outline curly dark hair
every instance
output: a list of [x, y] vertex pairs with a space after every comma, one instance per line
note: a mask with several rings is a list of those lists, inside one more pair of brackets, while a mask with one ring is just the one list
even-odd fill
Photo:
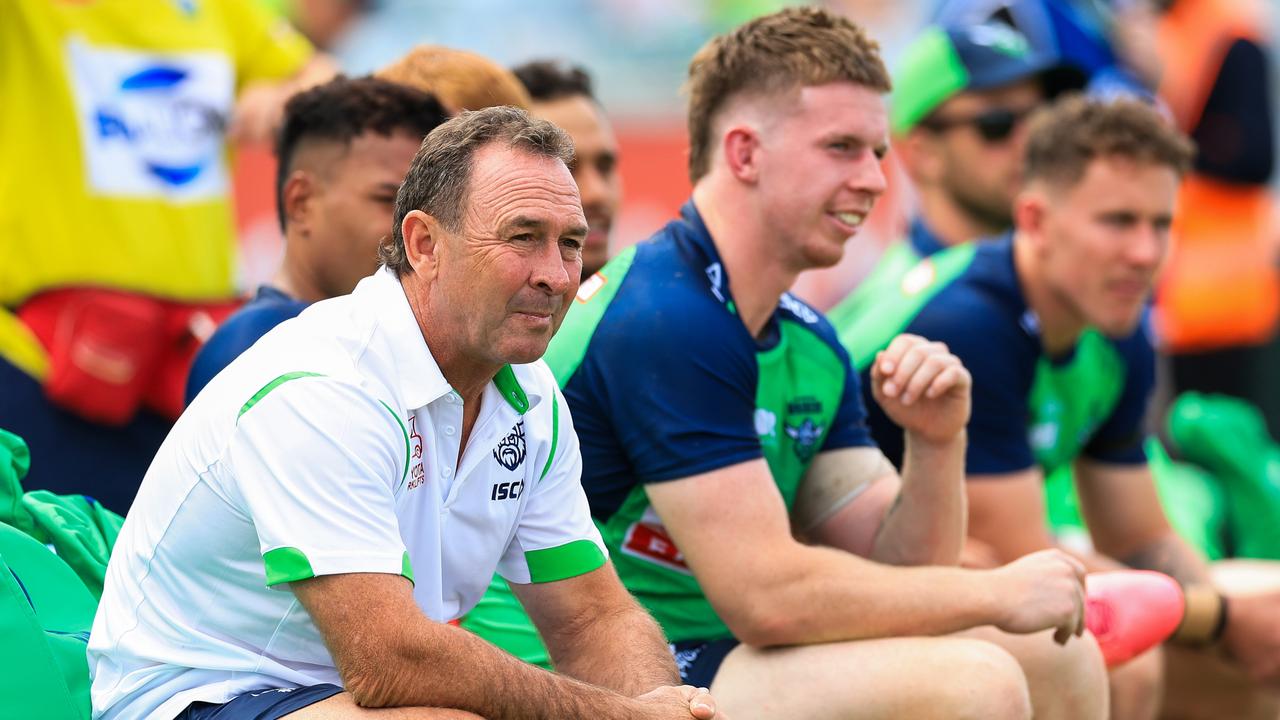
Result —
[[434, 96], [413, 88], [372, 77], [351, 78], [340, 76], [328, 82], [294, 95], [286, 104], [281, 128], [277, 136], [276, 153], [278, 164], [276, 191], [278, 218], [283, 231], [286, 223], [283, 198], [284, 186], [293, 170], [293, 160], [298, 147], [307, 141], [318, 140], [347, 144], [360, 135], [371, 132], [386, 136], [401, 132], [422, 138], [448, 118], [446, 111]]
[[591, 77], [583, 67], [556, 60], [544, 59], [527, 62], [511, 69], [525, 87], [534, 101], [547, 102], [568, 97], [583, 96], [596, 101]]

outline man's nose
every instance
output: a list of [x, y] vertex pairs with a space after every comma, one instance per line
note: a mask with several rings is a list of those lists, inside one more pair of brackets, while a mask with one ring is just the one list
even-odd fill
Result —
[[866, 150], [858, 161], [848, 180], [847, 184], [850, 189], [863, 193], [870, 194], [873, 198], [878, 197], [884, 193], [887, 187], [887, 182], [883, 168], [882, 159], [870, 150]]
[[540, 245], [540, 249], [534, 256], [532, 272], [530, 281], [533, 286], [553, 295], [560, 295], [569, 292], [574, 278], [580, 277], [580, 271], [574, 274], [569, 266], [580, 264], [570, 260], [566, 260], [564, 251], [559, 241], [552, 239]]

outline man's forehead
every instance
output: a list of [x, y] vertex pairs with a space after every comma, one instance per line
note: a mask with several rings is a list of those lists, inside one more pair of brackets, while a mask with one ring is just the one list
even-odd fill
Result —
[[557, 158], [538, 155], [528, 151], [492, 143], [477, 151], [474, 157], [470, 190], [471, 210], [489, 215], [488, 219], [499, 224], [507, 224], [519, 218], [555, 219], [559, 222], [570, 222], [583, 217], [577, 186], [565, 164]]
[[787, 114], [787, 120], [802, 123], [807, 127], [824, 134], [841, 134], [855, 136], [867, 142], [877, 142], [886, 140], [888, 135], [888, 117], [883, 97], [874, 90], [848, 82], [801, 87], [795, 95], [794, 110]]

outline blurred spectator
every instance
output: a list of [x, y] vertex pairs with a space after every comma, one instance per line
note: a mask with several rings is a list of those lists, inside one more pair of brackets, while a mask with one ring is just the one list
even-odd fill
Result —
[[265, 4], [272, 8], [285, 17], [316, 46], [329, 51], [348, 32], [355, 22], [371, 9], [375, 0], [260, 0]]
[[990, 21], [966, 26], [931, 26], [906, 50], [895, 75], [890, 114], [895, 151], [918, 193], [918, 210], [905, 239], [889, 246], [874, 270], [850, 296], [833, 308], [829, 316], [839, 328], [864, 315], [863, 308], [897, 283], [917, 261], [944, 248], [1006, 231], [1011, 225], [1012, 202], [1020, 182], [1024, 121], [1033, 111], [1064, 90], [1082, 87], [1084, 80], [1080, 72], [1062, 65], [1054, 55], [1034, 49], [1023, 35], [1002, 22]]
[[491, 106], [508, 105], [528, 109], [530, 105], [529, 94], [517, 78], [509, 71], [491, 60], [475, 53], [437, 45], [419, 45], [402, 57], [376, 73], [379, 78], [411, 86], [435, 95], [450, 113], [455, 114], [464, 110], [476, 110]]
[[1280, 388], [1275, 371], [1280, 352], [1274, 337], [1280, 306], [1274, 242], [1273, 203], [1268, 187], [1274, 173], [1275, 121], [1266, 12], [1262, 3], [1245, 0], [1180, 0], [1160, 2], [1159, 48], [1165, 69], [1159, 90], [1180, 127], [1196, 141], [1199, 149], [1194, 168], [1181, 192], [1175, 244], [1157, 298], [1159, 329], [1167, 350], [1171, 353], [1175, 391], [1193, 390], [1222, 393], [1247, 399], [1261, 406], [1273, 436], [1280, 431]]
[[575, 157], [572, 172], [578, 187], [584, 212], [590, 229], [583, 250], [582, 279], [588, 278], [603, 266], [609, 257], [610, 232], [621, 201], [622, 183], [618, 167], [618, 144], [611, 125], [593, 92], [591, 78], [583, 68], [550, 61], [533, 61], [512, 69], [532, 97], [531, 113], [535, 116], [549, 121], [565, 130], [574, 142]]
[[276, 191], [279, 220], [286, 239], [284, 261], [270, 284], [261, 285], [252, 301], [237, 311], [215, 332], [196, 357], [187, 383], [186, 400], [189, 404], [209, 380], [276, 325], [295, 316], [313, 302], [350, 293], [360, 279], [376, 271], [379, 241], [389, 233], [397, 191], [425, 135], [448, 117], [435, 97], [403, 85], [369, 77], [357, 79], [339, 78], [295, 96], [287, 105], [277, 149], [278, 167]]
[[298, 33], [250, 0], [142, 0], [130, 3], [77, 3], [19, 0], [6, 3], [0, 30], [0, 95], [9, 109], [0, 127], [0, 186], [6, 199], [0, 208], [0, 396], [0, 425], [26, 437], [34, 460], [28, 487], [93, 494], [111, 509], [125, 512], [146, 468], [182, 404], [183, 384], [199, 339], [234, 308], [232, 220], [228, 200], [227, 138], [256, 140], [271, 133], [286, 98], [300, 87], [329, 77], [332, 68]]
[[1160, 64], [1156, 49], [1156, 20], [1154, 10], [1147, 0], [943, 0], [935, 10], [933, 22], [943, 25], [970, 25], [995, 20], [1009, 24], [1027, 37], [1032, 46], [1055, 55], [1064, 63], [1080, 69], [1088, 76], [1087, 91], [1093, 95], [1107, 97], [1124, 94], [1152, 101], [1160, 76]]

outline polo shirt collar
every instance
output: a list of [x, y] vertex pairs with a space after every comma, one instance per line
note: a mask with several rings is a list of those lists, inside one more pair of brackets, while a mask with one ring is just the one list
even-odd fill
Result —
[[[371, 295], [388, 342], [396, 359], [399, 387], [404, 402], [409, 409], [423, 407], [451, 392], [452, 387], [443, 375], [424, 338], [417, 320], [409, 304], [403, 287], [394, 272], [384, 266], [372, 276], [361, 281], [356, 293], [367, 291]], [[530, 371], [527, 367], [506, 365], [496, 374], [492, 384], [502, 399], [518, 414], [523, 414], [537, 405], [541, 398], [539, 393], [525, 389], [538, 387]]]

